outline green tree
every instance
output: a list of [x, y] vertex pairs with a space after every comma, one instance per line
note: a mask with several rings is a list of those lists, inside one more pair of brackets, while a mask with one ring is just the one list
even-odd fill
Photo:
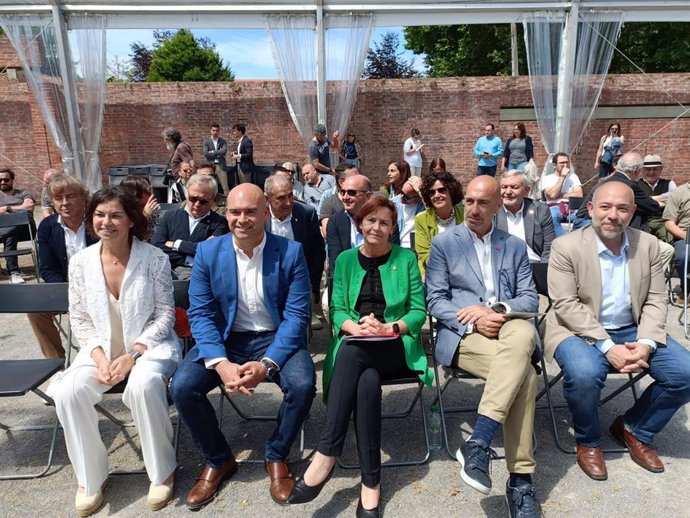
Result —
[[225, 66], [214, 46], [208, 39], [204, 38], [197, 40], [189, 30], [181, 29], [170, 38], [165, 40], [152, 54], [147, 81], [151, 82], [166, 81], [234, 81], [234, 76], [229, 67]]
[[[614, 53], [610, 69], [610, 73], [638, 73], [640, 68], [647, 73], [670, 72], [685, 72], [690, 71], [690, 23], [627, 23], [622, 30], [616, 47], [621, 51]], [[627, 56], [636, 66], [626, 59], [621, 52]]]
[[[452, 26], [427, 26], [405, 27], [406, 47], [417, 54], [424, 54], [429, 76], [435, 77], [496, 75], [510, 75], [511, 71], [510, 25], [454, 25]], [[518, 24], [519, 73], [527, 73], [522, 26]]]
[[374, 47], [368, 49], [366, 64], [362, 76], [365, 79], [409, 78], [419, 76], [418, 72], [413, 68], [413, 62], [409, 62], [402, 58], [402, 52], [397, 52], [400, 45], [399, 39], [397, 34], [393, 32], [387, 32], [382, 38], [380, 43], [374, 42]]

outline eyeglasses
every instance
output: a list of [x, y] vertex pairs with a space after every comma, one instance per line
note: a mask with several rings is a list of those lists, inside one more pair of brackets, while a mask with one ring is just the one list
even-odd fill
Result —
[[433, 196], [438, 193], [439, 194], [446, 194], [448, 191], [446, 187], [441, 187], [437, 189], [430, 189], [429, 191], [429, 195], [432, 196]]
[[210, 204], [211, 202], [201, 197], [195, 196], [190, 196], [189, 195], [188, 200], [192, 205], [196, 203], [198, 203], [203, 206]]
[[182, 169], [182, 173], [183, 172], [187, 173], [192, 172], [192, 169]]
[[557, 165], [568, 165], [569, 163], [569, 161], [561, 161], [557, 162]]
[[369, 192], [365, 190], [349, 189], [340, 189], [338, 193], [342, 196], [348, 195], [347, 196], [353, 197], [357, 196], [358, 193], [364, 193]]

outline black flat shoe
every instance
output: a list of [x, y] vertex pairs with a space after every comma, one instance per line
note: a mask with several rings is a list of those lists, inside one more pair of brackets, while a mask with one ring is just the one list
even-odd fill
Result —
[[309, 502], [315, 499], [320, 493], [326, 484], [331, 478], [334, 472], [335, 464], [334, 464], [326, 478], [321, 483], [316, 486], [309, 486], [304, 482], [304, 478], [302, 477], [297, 480], [287, 500], [287, 504], [300, 504]]
[[363, 507], [362, 502], [360, 497], [358, 504], [356, 512], [356, 518], [380, 518], [379, 506], [375, 507], [374, 509], [366, 510]]

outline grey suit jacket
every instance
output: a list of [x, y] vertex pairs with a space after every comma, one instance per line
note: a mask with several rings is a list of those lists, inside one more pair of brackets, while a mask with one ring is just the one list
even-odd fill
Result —
[[[525, 198], [523, 208], [523, 219], [525, 230], [525, 237], [527, 245], [537, 254], [540, 256], [542, 263], [548, 263], [551, 249], [551, 244], [555, 237], [553, 222], [549, 207], [544, 203]], [[501, 209], [495, 216], [495, 226], [503, 231], [508, 232], [508, 225], [505, 210]]]
[[226, 169], [226, 156], [228, 149], [226, 140], [219, 137], [218, 140], [218, 150], [216, 150], [212, 139], [208, 138], [203, 141], [203, 154], [207, 161], [213, 163], [218, 159], [218, 164], [221, 168]]
[[[426, 273], [427, 302], [429, 313], [438, 320], [439, 326], [436, 344], [436, 359], [444, 365], [451, 365], [460, 340], [466, 334], [466, 326], [457, 320], [457, 312], [462, 308], [472, 305], [485, 305], [485, 287], [479, 263], [470, 232], [463, 224], [433, 238]], [[497, 301], [505, 303], [514, 311], [533, 312], [538, 311], [538, 299], [524, 242], [495, 227], [491, 236], [493, 276]]]

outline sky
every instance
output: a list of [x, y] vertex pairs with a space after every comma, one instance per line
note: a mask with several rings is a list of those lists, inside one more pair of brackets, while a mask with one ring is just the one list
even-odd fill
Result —
[[[226, 65], [230, 65], [232, 71], [237, 79], [278, 79], [268, 38], [266, 31], [262, 29], [225, 29], [223, 30], [195, 30], [191, 31], [198, 37], [207, 37], [216, 44], [216, 49]], [[112, 63], [116, 58], [121, 61], [129, 60], [131, 42], [139, 41], [148, 47], [154, 42], [152, 30], [107, 30], [107, 54], [108, 62]], [[373, 29], [372, 42], [379, 42], [385, 32], [392, 31], [399, 35], [400, 46], [399, 51], [404, 51], [403, 57], [409, 61], [413, 59], [415, 68], [424, 72], [423, 57], [415, 55], [411, 52], [404, 49], [404, 35], [401, 27]]]

